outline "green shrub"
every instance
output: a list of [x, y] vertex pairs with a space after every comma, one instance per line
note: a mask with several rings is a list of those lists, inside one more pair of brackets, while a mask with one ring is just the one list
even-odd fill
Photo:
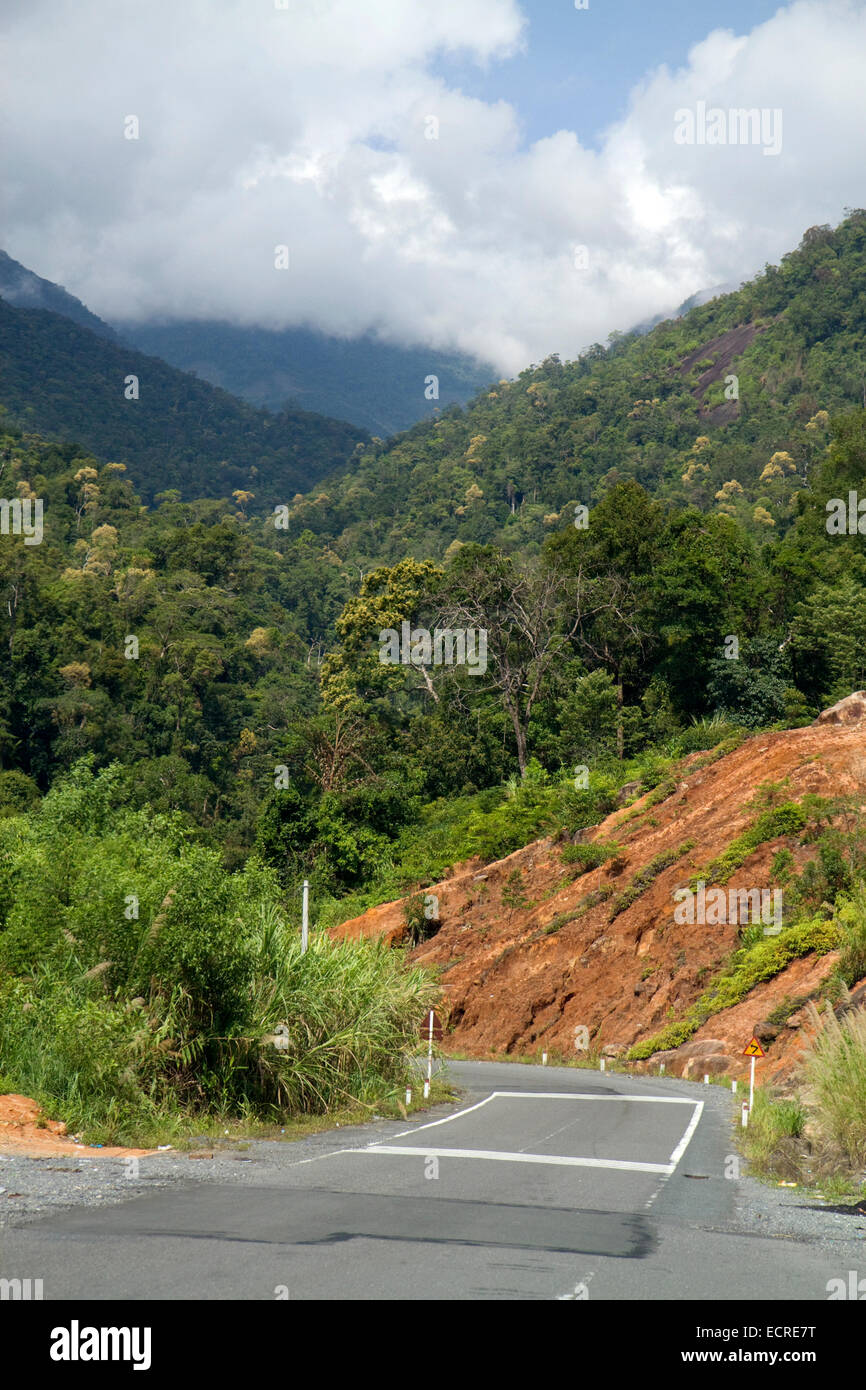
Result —
[[[302, 955], [297, 926], [290, 926], [281, 908], [277, 876], [252, 857], [241, 872], [229, 873], [216, 853], [192, 843], [174, 819], [118, 805], [112, 769], [95, 777], [86, 771], [50, 792], [29, 816], [0, 821], [0, 873], [7, 898], [5, 930], [0, 931], [0, 1071], [69, 1125], [102, 1142], [139, 1142], [198, 1113], [270, 1114], [276, 1106], [310, 1111], [374, 1102], [399, 1092], [422, 1017], [439, 992], [429, 973], [405, 970], [402, 954], [364, 942], [338, 946], [316, 936]], [[288, 1029], [289, 1045], [284, 1053], [263, 1040], [281, 1022]]]
[[565, 846], [561, 853], [561, 859], [564, 864], [579, 864], [584, 872], [595, 868], [616, 857], [622, 851], [623, 846], [615, 842], [586, 842]]

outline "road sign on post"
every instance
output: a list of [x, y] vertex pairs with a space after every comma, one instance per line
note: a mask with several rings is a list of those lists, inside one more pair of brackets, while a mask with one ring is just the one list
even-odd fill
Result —
[[754, 1095], [755, 1069], [755, 1061], [757, 1057], [763, 1057], [765, 1054], [757, 1038], [753, 1036], [742, 1054], [751, 1058], [750, 1077], [750, 1094], [748, 1106], [750, 1112], [753, 1107]]

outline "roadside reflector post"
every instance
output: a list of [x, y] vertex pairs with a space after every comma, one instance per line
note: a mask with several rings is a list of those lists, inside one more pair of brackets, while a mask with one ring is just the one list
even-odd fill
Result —
[[301, 945], [302, 953], [306, 952], [308, 948], [309, 922], [309, 885], [307, 880], [303, 880], [303, 885], [302, 908], [302, 938]]
[[431, 1008], [429, 1015], [428, 1052], [427, 1078], [424, 1084], [424, 1099], [429, 1098], [432, 1078], [432, 1061], [434, 1018], [434, 1012]]
[[412, 1094], [411, 1088], [407, 1087], [405, 1095], [405, 1103], [407, 1107], [411, 1104]]
[[748, 1104], [744, 1101], [742, 1104], [741, 1121], [742, 1127], [745, 1128], [748, 1126], [749, 1110]]
[[660, 1065], [659, 1075], [664, 1076], [665, 1072], [665, 1064], [663, 1061]]
[[704, 1077], [704, 1084], [709, 1084], [709, 1074], [705, 1074]]
[[603, 1072], [605, 1071], [605, 1059], [602, 1057], [600, 1060], [600, 1071]]
[[546, 1051], [542, 1053], [542, 1065], [547, 1065], [548, 1058], [548, 1054]]
[[737, 1093], [737, 1080], [733, 1078], [732, 1083], [732, 1093], [735, 1094]]

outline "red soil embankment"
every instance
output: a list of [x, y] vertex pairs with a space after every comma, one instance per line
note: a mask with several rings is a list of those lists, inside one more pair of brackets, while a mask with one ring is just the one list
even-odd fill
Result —
[[[738, 926], [676, 924], [673, 893], [722, 852], [754, 821], [759, 809], [747, 805], [762, 783], [784, 783], [783, 800], [799, 800], [807, 791], [829, 797], [850, 795], [866, 806], [866, 702], [850, 696], [850, 722], [833, 723], [830, 711], [811, 727], [756, 736], [723, 758], [702, 767], [706, 754], [687, 759], [675, 792], [642, 812], [648, 797], [613, 813], [589, 834], [592, 840], [620, 842], [624, 847], [618, 858], [585, 874], [562, 862], [563, 845], [546, 838], [490, 865], [468, 864], [428, 891], [438, 896], [441, 925], [436, 935], [413, 950], [414, 963], [440, 967], [451, 1028], [444, 1045], [471, 1054], [550, 1050], [573, 1055], [577, 1027], [588, 1027], [594, 1048], [616, 1053], [654, 1036], [693, 1004], [738, 944]], [[742, 1049], [770, 1012], [785, 1000], [813, 996], [836, 962], [833, 954], [795, 960], [778, 976], [754, 989], [745, 1001], [712, 1017], [668, 1066], [668, 1071], [746, 1073]], [[809, 1037], [809, 1020], [799, 1011], [765, 1043], [764, 1079], [788, 1074]], [[771, 859], [783, 844], [791, 849], [798, 868], [815, 853], [792, 838], [761, 845], [730, 879], [727, 888], [769, 888]], [[397, 942], [405, 931], [401, 901], [381, 905], [333, 930], [336, 937], [381, 936]], [[695, 842], [611, 921], [611, 903], [649, 863], [689, 842]], [[511, 910], [501, 899], [506, 878], [520, 868], [528, 908]], [[604, 902], [593, 899], [600, 889], [612, 894]], [[711, 1054], [721, 1060], [715, 1067], [703, 1063]]]

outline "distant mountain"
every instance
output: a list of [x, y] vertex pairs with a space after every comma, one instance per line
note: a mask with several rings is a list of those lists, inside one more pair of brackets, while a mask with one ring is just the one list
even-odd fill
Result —
[[42, 309], [63, 315], [100, 336], [113, 339], [115, 335], [113, 329], [89, 310], [82, 302], [67, 292], [63, 287], [41, 277], [0, 250], [0, 296], [13, 306], [28, 309]]
[[[421, 348], [405, 348], [388, 345], [370, 336], [344, 340], [301, 327], [275, 331], [220, 322], [180, 320], [168, 323], [117, 322], [113, 325], [122, 340], [229, 391], [257, 406], [279, 411], [289, 404], [352, 422], [384, 439], [455, 403], [463, 404], [501, 375], [492, 367], [465, 356]], [[438, 378], [438, 399], [426, 399], [425, 382], [433, 374]]]
[[313, 494], [294, 507], [292, 525], [312, 531], [364, 570], [408, 555], [440, 561], [455, 543], [497, 544], [510, 552], [533, 554], [553, 532], [571, 524], [578, 505], [593, 506], [618, 482], [631, 479], [668, 506], [696, 508], [735, 517], [756, 541], [786, 533], [830, 438], [830, 418], [862, 407], [866, 398], [866, 211], [855, 211], [838, 227], [810, 227], [798, 248], [732, 294], [708, 293], [706, 302], [647, 331], [611, 335], [610, 346], [593, 345], [572, 363], [553, 356], [480, 394], [464, 409], [453, 407], [434, 422], [421, 422], [392, 442], [364, 449], [347, 474], [327, 488], [327, 499]]
[[[64, 304], [63, 312], [13, 306], [5, 292], [0, 300], [0, 402], [16, 425], [56, 439], [74, 440], [101, 459], [127, 463], [136, 488], [148, 502], [159, 492], [177, 488], [186, 501], [196, 497], [228, 497], [236, 488], [254, 493], [253, 509], [289, 502], [296, 492], [313, 487], [321, 478], [344, 465], [367, 433], [348, 424], [294, 408], [272, 416], [207, 383], [82, 325], [81, 316], [94, 317], [61, 289], [25, 272], [13, 262], [6, 272], [19, 299], [32, 293]], [[133, 378], [137, 379], [138, 399], [132, 398]]]

